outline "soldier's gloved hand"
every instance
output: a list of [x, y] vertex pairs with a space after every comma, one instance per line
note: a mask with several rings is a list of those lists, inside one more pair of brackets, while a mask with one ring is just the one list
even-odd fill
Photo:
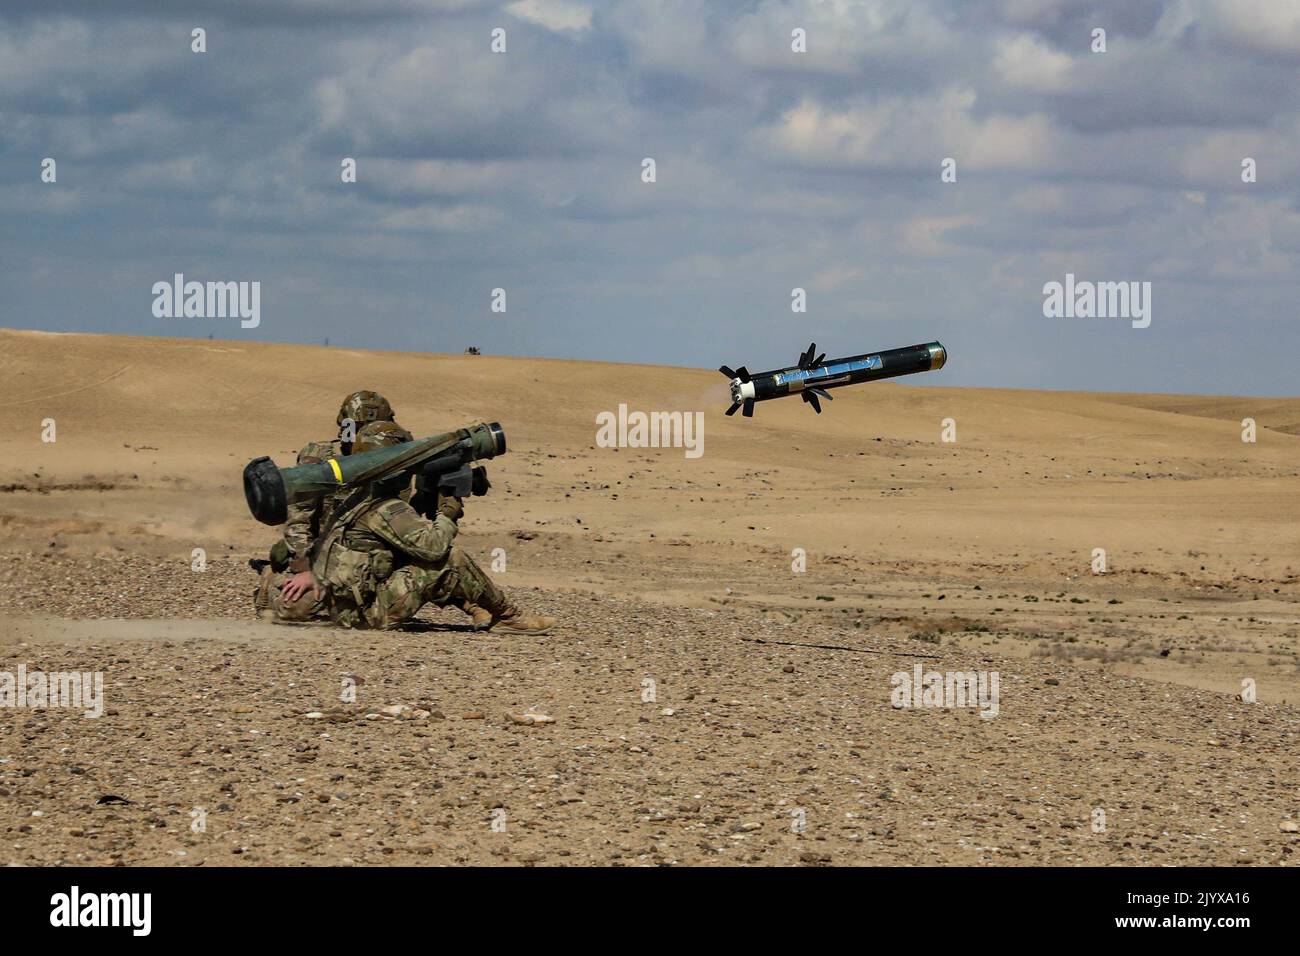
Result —
[[447, 495], [440, 492], [437, 509], [438, 513], [445, 516], [454, 522], [458, 522], [464, 516], [464, 508], [461, 498], [453, 495]]

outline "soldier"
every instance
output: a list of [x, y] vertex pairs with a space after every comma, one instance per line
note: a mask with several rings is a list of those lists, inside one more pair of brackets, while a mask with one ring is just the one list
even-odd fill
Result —
[[[318, 497], [290, 503], [282, 539], [271, 548], [269, 566], [263, 567], [254, 602], [258, 613], [279, 623], [295, 622], [304, 623], [325, 617], [321, 588], [311, 571], [310, 554], [323, 522], [345, 496], [338, 491]], [[350, 393], [343, 401], [336, 417], [338, 438], [321, 442], [309, 442], [298, 454], [296, 463], [300, 465], [314, 463], [350, 454], [358, 430], [366, 424], [377, 421], [394, 422], [394, 414], [388, 401], [376, 392], [364, 390]]]
[[[373, 422], [396, 422], [389, 402], [376, 392], [363, 390], [352, 393], [345, 398], [336, 417], [339, 433], [337, 438], [326, 442], [311, 442], [298, 453], [297, 464], [310, 464], [350, 454], [358, 430]], [[288, 570], [296, 575], [310, 572], [310, 552], [323, 520], [343, 496], [340, 492], [289, 504], [289, 516], [284, 529], [284, 540], [289, 552]], [[295, 601], [311, 582], [291, 578], [284, 586], [288, 591], [288, 600]]]
[[[319, 585], [311, 570], [311, 550], [324, 522], [346, 496], [341, 490], [317, 498], [290, 503], [282, 540], [272, 546], [269, 567], [263, 568], [254, 604], [258, 612], [278, 622], [306, 622], [326, 616]], [[343, 400], [336, 418], [338, 437], [329, 441], [308, 443], [298, 454], [296, 464], [310, 464], [350, 454], [359, 429], [376, 422], [396, 423], [391, 404], [376, 391], [362, 390], [351, 393]], [[462, 602], [457, 604], [471, 618], [475, 631], [491, 627], [492, 616], [486, 609]], [[408, 441], [411, 436], [401, 428]]]
[[[332, 516], [315, 547], [312, 564], [316, 579], [324, 586], [323, 602], [333, 623], [346, 627], [388, 629], [411, 621], [424, 604], [467, 602], [483, 608], [490, 614], [489, 627], [498, 626], [517, 634], [546, 634], [555, 623], [555, 618], [523, 614], [466, 553], [452, 544], [464, 509], [459, 498], [440, 494], [434, 519], [423, 517], [398, 496], [407, 479], [400, 477], [372, 483], [369, 488], [350, 492], [341, 514]], [[376, 423], [358, 433], [357, 450], [361, 452], [412, 440], [407, 432], [390, 423]]]

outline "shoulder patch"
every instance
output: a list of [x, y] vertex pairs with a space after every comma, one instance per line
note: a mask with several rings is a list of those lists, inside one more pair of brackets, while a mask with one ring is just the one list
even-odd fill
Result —
[[409, 504], [397, 498], [393, 498], [380, 505], [374, 513], [378, 519], [385, 524], [398, 536], [404, 536], [419, 530], [427, 522]]
[[394, 498], [386, 501], [381, 504], [378, 511], [386, 517], [394, 516], [406, 511], [415, 511], [407, 503], [398, 498]]
[[337, 447], [339, 443], [335, 441], [327, 442], [310, 442], [299, 451], [297, 459], [297, 464], [313, 464], [339, 455], [341, 449]]

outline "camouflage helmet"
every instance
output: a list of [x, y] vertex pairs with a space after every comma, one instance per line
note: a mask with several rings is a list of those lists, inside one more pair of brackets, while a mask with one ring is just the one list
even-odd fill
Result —
[[377, 421], [366, 425], [358, 431], [353, 447], [353, 453], [358, 454], [412, 441], [413, 437], [409, 431], [392, 421]]
[[342, 428], [346, 420], [351, 420], [358, 429], [367, 424], [374, 422], [393, 422], [394, 414], [388, 401], [377, 392], [366, 390], [352, 392], [343, 401], [336, 420], [337, 425]]

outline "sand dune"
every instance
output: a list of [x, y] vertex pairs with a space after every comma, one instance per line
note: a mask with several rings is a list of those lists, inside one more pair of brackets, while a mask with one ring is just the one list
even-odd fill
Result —
[[[375, 353], [300, 346], [1, 332], [0, 380], [14, 425], [0, 438], [6, 483], [106, 480], [127, 498], [146, 486], [178, 545], [187, 544], [189, 508], [247, 544], [265, 534], [247, 518], [237, 487], [243, 462], [268, 452], [287, 465], [305, 439], [329, 437], [339, 396], [355, 387], [380, 387], [415, 434], [431, 433], [480, 419], [504, 422], [513, 452], [492, 466], [514, 499], [509, 513], [486, 509], [484, 529], [527, 519], [547, 522], [551, 531], [581, 538], [597, 532], [642, 539], [690, 535], [693, 544], [723, 546], [708, 552], [709, 563], [736, 561], [764, 549], [794, 547], [873, 560], [942, 561], [960, 578], [968, 566], [1050, 562], [1064, 575], [1086, 573], [1093, 547], [1107, 548], [1114, 572], [1231, 577], [1254, 568], [1282, 580], [1295, 571], [1300, 527], [1293, 510], [1300, 471], [1300, 438], [1288, 432], [1300, 418], [1300, 399], [1201, 398], [942, 388], [887, 382], [841, 392], [821, 417], [795, 400], [766, 403], [752, 420], [724, 417], [725, 381], [713, 371], [512, 358]], [[594, 448], [597, 415], [623, 404], [631, 410], [704, 412], [704, 455], [692, 461], [679, 449]], [[1242, 443], [1241, 418], [1258, 421], [1258, 442]], [[102, 516], [108, 527], [140, 517], [110, 508]], [[57, 421], [57, 443], [39, 441], [44, 418]], [[955, 421], [957, 442], [941, 442], [943, 420]], [[105, 495], [80, 495], [78, 504], [93, 512]], [[43, 498], [24, 513], [45, 515], [52, 502]]]

